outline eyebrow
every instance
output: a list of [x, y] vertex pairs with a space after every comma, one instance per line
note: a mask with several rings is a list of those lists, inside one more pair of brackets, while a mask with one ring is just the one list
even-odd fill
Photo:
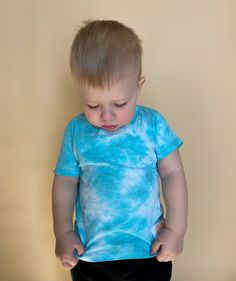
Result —
[[123, 98], [119, 99], [112, 101], [115, 103], [119, 102], [123, 102], [127, 101], [127, 98]]
[[[129, 100], [126, 98], [121, 98], [119, 99], [118, 99], [111, 101], [111, 103], [126, 102]], [[100, 102], [99, 101], [95, 101], [85, 100], [86, 103], [99, 104]]]

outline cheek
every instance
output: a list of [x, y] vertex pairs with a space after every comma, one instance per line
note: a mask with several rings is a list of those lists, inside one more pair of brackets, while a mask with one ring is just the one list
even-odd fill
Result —
[[97, 119], [97, 114], [96, 113], [89, 110], [84, 110], [84, 113], [88, 121], [91, 123], [95, 122]]
[[130, 122], [133, 117], [135, 110], [130, 108], [125, 110], [121, 112], [120, 111], [119, 118], [120, 120], [124, 123]]

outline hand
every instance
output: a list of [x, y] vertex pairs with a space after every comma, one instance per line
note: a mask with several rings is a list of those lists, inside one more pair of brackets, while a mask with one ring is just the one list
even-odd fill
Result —
[[163, 262], [172, 261], [182, 252], [183, 248], [183, 235], [179, 235], [166, 227], [161, 229], [157, 236], [156, 240], [153, 243], [151, 247], [151, 253], [154, 254], [159, 250], [159, 252], [156, 257], [158, 261]]
[[63, 234], [56, 238], [56, 248], [55, 253], [56, 255], [60, 260], [65, 269], [69, 270], [76, 266], [77, 262], [78, 264], [78, 259], [74, 256], [74, 251], [77, 250], [78, 255], [82, 255], [84, 251], [85, 250], [79, 237], [72, 231]]

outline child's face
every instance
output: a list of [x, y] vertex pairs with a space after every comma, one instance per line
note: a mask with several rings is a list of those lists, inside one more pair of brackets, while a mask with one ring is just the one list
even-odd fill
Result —
[[133, 117], [135, 112], [136, 104], [138, 93], [141, 89], [142, 86], [145, 81], [145, 77], [141, 77], [138, 81], [133, 77], [129, 78], [119, 82], [113, 85], [109, 88], [96, 88], [84, 86], [79, 86], [80, 93], [83, 104], [83, 110], [85, 115], [87, 119], [93, 126], [97, 127], [102, 128], [107, 131], [114, 131], [123, 126], [127, 124], [131, 121]]

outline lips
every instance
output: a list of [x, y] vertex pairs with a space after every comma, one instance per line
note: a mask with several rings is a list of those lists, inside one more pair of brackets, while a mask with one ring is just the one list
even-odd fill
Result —
[[107, 131], [112, 131], [116, 130], [118, 126], [116, 125], [103, 125], [102, 128]]

